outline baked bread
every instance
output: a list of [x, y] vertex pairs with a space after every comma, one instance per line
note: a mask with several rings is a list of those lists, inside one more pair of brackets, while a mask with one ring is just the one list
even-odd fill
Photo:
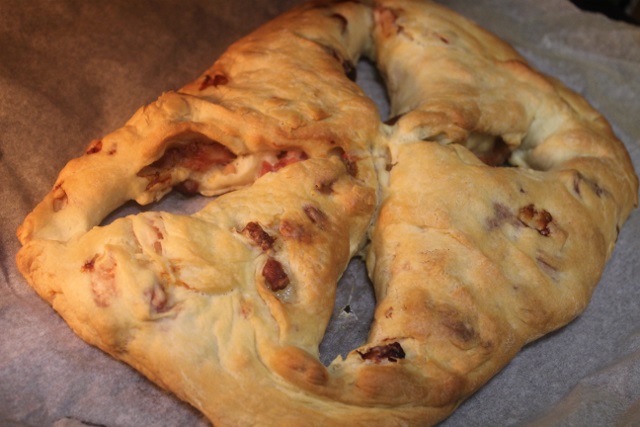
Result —
[[[69, 162], [46, 197], [25, 220], [17, 234], [23, 246], [17, 257], [18, 267], [35, 290], [54, 307], [80, 337], [126, 363], [203, 412], [215, 426], [264, 425], [426, 425], [438, 423], [508, 363], [523, 345], [567, 323], [586, 307], [626, 217], [637, 203], [638, 182], [628, 155], [604, 118], [580, 97], [557, 82], [536, 72], [509, 46], [462, 17], [432, 2], [416, 0], [310, 2], [290, 11], [234, 44], [215, 64], [193, 82], [139, 110], [122, 128], [90, 144], [82, 156]], [[353, 256], [365, 256], [376, 295], [376, 312], [367, 343], [326, 366], [318, 361], [318, 346], [331, 315], [337, 281]], [[102, 223], [109, 213], [130, 199], [148, 205], [174, 189], [216, 197], [193, 215], [147, 212]], [[386, 82], [393, 118], [382, 124], [375, 106], [354, 82], [355, 64], [363, 56], [374, 61]]]

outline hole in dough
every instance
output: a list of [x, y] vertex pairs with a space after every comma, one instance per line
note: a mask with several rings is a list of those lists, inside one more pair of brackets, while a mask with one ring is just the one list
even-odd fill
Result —
[[110, 224], [116, 219], [130, 215], [135, 215], [140, 213], [149, 211], [166, 212], [176, 214], [191, 215], [201, 210], [208, 203], [212, 200], [212, 198], [199, 195], [192, 196], [188, 196], [176, 191], [172, 191], [158, 202], [142, 205], [134, 201], [127, 202], [109, 214], [99, 225], [104, 226]]
[[[151, 188], [135, 201], [129, 201], [112, 212], [99, 225], [106, 225], [118, 218], [148, 211], [160, 211], [178, 214], [190, 215], [199, 211], [216, 196], [248, 186], [264, 174], [277, 171], [288, 165], [307, 158], [306, 154], [300, 149], [267, 151], [243, 156], [235, 156], [225, 147], [214, 141], [205, 142], [201, 134], [199, 139], [192, 139], [188, 142], [178, 146], [172, 141], [162, 157], [141, 170], [138, 176], [148, 180]], [[200, 160], [188, 157], [189, 153], [212, 155], [208, 160]], [[198, 144], [211, 144], [211, 149], [189, 146], [194, 140]], [[156, 186], [156, 180], [164, 176], [167, 184], [163, 187]], [[185, 171], [185, 165], [197, 165], [195, 169]], [[191, 182], [187, 185], [194, 191], [184, 187], [184, 182]], [[215, 154], [213, 150], [221, 150], [223, 153]], [[232, 158], [230, 162], [216, 161]], [[186, 158], [180, 156], [186, 153]], [[179, 191], [172, 191], [175, 187]]]
[[511, 154], [511, 149], [503, 139], [499, 136], [488, 135], [486, 134], [472, 133], [464, 144], [470, 151], [484, 163], [490, 166], [494, 166], [498, 167], [503, 166], [512, 166], [509, 162], [509, 158]]
[[367, 96], [373, 100], [378, 108], [381, 120], [386, 120], [390, 112], [390, 107], [388, 95], [382, 78], [375, 64], [366, 58], [359, 61], [357, 67], [357, 77], [356, 82]]
[[[360, 258], [353, 258], [338, 284], [332, 317], [327, 327], [324, 338], [319, 347], [320, 353], [320, 360], [326, 367], [338, 356], [346, 357], [348, 353], [366, 343], [374, 313], [375, 299], [373, 287], [368, 277], [364, 261]], [[348, 305], [349, 311], [344, 310]]]

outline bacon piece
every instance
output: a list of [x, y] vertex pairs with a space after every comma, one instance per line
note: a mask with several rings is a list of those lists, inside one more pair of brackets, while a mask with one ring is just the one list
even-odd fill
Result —
[[518, 220], [523, 224], [538, 231], [543, 236], [547, 237], [550, 233], [548, 226], [552, 221], [553, 219], [550, 213], [543, 209], [538, 211], [532, 203], [523, 207], [519, 211], [518, 216]]
[[308, 155], [304, 151], [300, 150], [286, 150], [288, 151], [283, 151], [278, 154], [278, 160], [274, 165], [266, 161], [263, 161], [259, 175], [259, 177], [269, 172], [273, 172], [277, 171], [282, 168], [291, 164], [308, 159]]
[[90, 144], [85, 152], [88, 155], [97, 153], [101, 151], [102, 149], [103, 144], [101, 140], [95, 140], [90, 143]]
[[138, 176], [149, 176], [160, 170], [168, 170], [180, 166], [194, 171], [201, 172], [205, 171], [213, 165], [225, 165], [234, 160], [236, 156], [227, 148], [219, 143], [199, 140], [193, 142], [172, 147], [167, 149], [162, 157], [144, 168], [138, 174]]
[[[139, 171], [137, 176], [147, 178], [149, 181], [145, 189], [150, 190], [155, 187], [163, 187], [171, 184], [172, 181], [171, 170], [177, 167], [185, 168], [195, 172], [204, 172], [215, 166], [225, 166], [234, 160], [236, 157], [228, 148], [214, 141], [205, 140], [201, 139], [196, 139], [187, 144], [181, 144], [167, 149], [162, 157]], [[190, 182], [184, 184], [182, 189], [188, 194], [197, 192], [197, 182]]]
[[95, 268], [95, 262], [98, 256], [96, 253], [91, 259], [86, 261], [81, 268], [81, 272], [93, 272]]
[[357, 350], [363, 360], [370, 360], [376, 363], [380, 363], [382, 359], [386, 359], [392, 362], [397, 362], [398, 359], [405, 359], [405, 353], [401, 345], [397, 342], [393, 342], [393, 343], [381, 346], [376, 346], [371, 348], [367, 351], [363, 353]]
[[178, 191], [186, 196], [192, 196], [198, 194], [199, 190], [199, 184], [196, 180], [188, 179], [180, 183], [175, 187]]
[[271, 248], [275, 240], [275, 239], [262, 229], [262, 227], [256, 222], [248, 222], [244, 228], [241, 232], [242, 234], [250, 239], [263, 250], [265, 251]]
[[212, 77], [209, 75], [205, 75], [205, 77], [199, 88], [201, 91], [211, 86], [216, 87], [228, 84], [229, 80], [228, 77], [222, 74], [217, 74]]
[[178, 156], [177, 164], [191, 170], [199, 172], [205, 171], [214, 165], [225, 165], [234, 160], [236, 156], [228, 149], [223, 145], [216, 143], [210, 143], [197, 141], [187, 145], [173, 149]]
[[262, 273], [266, 281], [267, 287], [272, 291], [277, 291], [285, 289], [289, 285], [290, 281], [281, 263], [273, 258], [269, 258], [265, 264], [263, 268]]

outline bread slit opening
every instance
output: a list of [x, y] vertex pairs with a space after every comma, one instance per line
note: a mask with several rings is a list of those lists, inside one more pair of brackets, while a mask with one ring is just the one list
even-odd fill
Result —
[[292, 163], [308, 158], [305, 152], [299, 149], [276, 149], [253, 153], [235, 153], [224, 145], [198, 132], [184, 132], [165, 140], [162, 144], [165, 148], [161, 156], [151, 163], [145, 166], [137, 173], [137, 177], [144, 179], [144, 191], [135, 199], [139, 204], [144, 205], [158, 201], [174, 189], [185, 195], [217, 196], [250, 185], [258, 178], [268, 172], [274, 172]]

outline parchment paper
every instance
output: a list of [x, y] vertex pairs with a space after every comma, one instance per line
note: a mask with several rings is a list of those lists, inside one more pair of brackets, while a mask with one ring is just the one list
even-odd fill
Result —
[[[161, 92], [178, 88], [195, 77], [215, 60], [230, 43], [297, 2], [292, 0], [262, 2], [203, 0], [94, 0], [0, 0], [0, 426], [208, 426], [207, 421], [196, 411], [145, 380], [133, 370], [79, 340], [47, 304], [39, 299], [19, 274], [13, 261], [19, 245], [14, 232], [25, 216], [50, 189], [60, 169], [72, 157], [80, 155], [88, 142], [121, 126], [138, 107], [155, 99]], [[446, 420], [444, 426], [560, 425], [565, 426], [640, 425], [640, 213], [635, 211], [621, 232], [617, 247], [586, 312], [570, 325], [526, 347], [511, 364]], [[507, 40], [543, 72], [554, 75], [579, 92], [605, 114], [629, 150], [636, 165], [640, 163], [640, 28], [577, 10], [571, 3], [557, 0], [441, 0]], [[324, 362], [354, 347], [365, 338], [374, 302], [361, 261], [354, 261], [340, 284], [335, 319], [321, 348]], [[370, 64], [359, 64], [360, 83], [379, 103], [384, 117], [386, 110], [384, 93]], [[173, 195], [151, 209], [195, 211], [203, 201]], [[113, 215], [135, 212], [140, 209], [131, 203]]]

